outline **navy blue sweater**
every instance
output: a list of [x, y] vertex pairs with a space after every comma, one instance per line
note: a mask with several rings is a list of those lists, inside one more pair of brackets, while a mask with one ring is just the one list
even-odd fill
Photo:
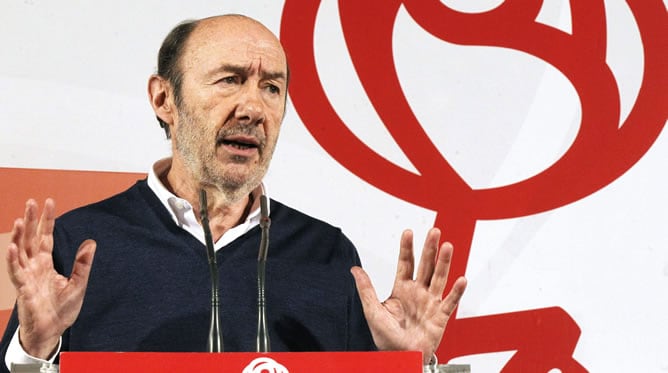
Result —
[[[77, 321], [63, 336], [62, 351], [205, 351], [210, 317], [210, 282], [205, 245], [176, 225], [167, 211], [144, 181], [138, 181], [132, 188], [109, 199], [68, 212], [56, 220], [54, 259], [56, 270], [66, 275], [70, 274], [77, 249], [83, 240], [90, 238], [97, 240], [97, 249], [82, 309]], [[374, 346], [349, 268], [360, 263], [356, 250], [340, 230], [272, 200], [270, 242], [267, 270], [267, 311], [272, 351], [324, 351], [373, 350]], [[258, 226], [217, 252], [220, 281], [221, 316], [225, 351], [254, 351], [257, 320], [257, 293], [256, 270], [260, 233]], [[7, 346], [17, 326], [15, 309], [0, 346], [3, 362]]]

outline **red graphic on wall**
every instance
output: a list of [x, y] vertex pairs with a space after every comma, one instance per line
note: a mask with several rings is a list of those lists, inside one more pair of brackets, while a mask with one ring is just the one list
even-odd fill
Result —
[[[465, 273], [476, 221], [520, 217], [554, 209], [584, 198], [609, 184], [630, 169], [650, 148], [665, 124], [668, 116], [668, 71], [665, 67], [668, 16], [661, 0], [626, 0], [640, 31], [644, 52], [643, 80], [634, 106], [624, 123], [620, 126], [620, 99], [616, 80], [606, 62], [606, 15], [603, 0], [571, 0], [572, 34], [535, 21], [542, 4], [541, 0], [506, 1], [491, 11], [476, 14], [456, 12], [437, 0], [385, 0], [339, 1], [339, 9], [344, 36], [356, 71], [370, 101], [394, 140], [419, 172], [410, 172], [385, 159], [355, 136], [335, 112], [319, 80], [314, 57], [314, 27], [320, 2], [287, 0], [282, 14], [281, 39], [290, 57], [291, 71], [291, 99], [304, 124], [323, 148], [344, 167], [367, 182], [401, 199], [437, 212], [435, 226], [441, 227], [457, 249], [448, 286], [460, 275]], [[472, 189], [441, 154], [421, 126], [404, 96], [397, 76], [392, 53], [392, 31], [397, 13], [402, 6], [422, 28], [444, 41], [461, 45], [504, 47], [528, 53], [552, 65], [568, 78], [578, 94], [583, 110], [578, 134], [566, 153], [550, 167], [531, 177], [506, 186], [483, 189]], [[560, 306], [541, 309], [451, 320], [438, 353], [441, 362], [465, 355], [504, 351], [517, 351], [504, 367], [504, 372], [528, 371], [545, 372], [557, 367], [566, 373], [587, 371], [572, 356], [580, 335], [580, 327]]]

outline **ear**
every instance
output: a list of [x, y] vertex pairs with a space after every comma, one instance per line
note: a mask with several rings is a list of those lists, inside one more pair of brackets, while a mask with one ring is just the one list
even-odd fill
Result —
[[156, 116], [160, 120], [170, 127], [174, 125], [174, 117], [176, 112], [170, 83], [162, 77], [154, 74], [149, 78], [148, 85], [148, 92], [149, 100]]

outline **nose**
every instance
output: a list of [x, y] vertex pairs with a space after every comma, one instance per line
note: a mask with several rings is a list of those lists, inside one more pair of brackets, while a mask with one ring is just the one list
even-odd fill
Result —
[[240, 93], [238, 102], [235, 113], [236, 119], [240, 122], [249, 125], [258, 125], [263, 123], [265, 118], [264, 105], [261, 95], [260, 89], [252, 86], [246, 86]]

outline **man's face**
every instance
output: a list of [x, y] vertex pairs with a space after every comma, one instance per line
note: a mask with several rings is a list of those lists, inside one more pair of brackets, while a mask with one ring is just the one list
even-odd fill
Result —
[[277, 39], [267, 30], [251, 20], [240, 18], [203, 20], [188, 39], [180, 64], [183, 74], [183, 82], [181, 92], [182, 102], [177, 109], [178, 115], [174, 124], [174, 157], [179, 158], [200, 184], [215, 186], [224, 191], [231, 197], [241, 198], [259, 185], [268, 168], [277, 140], [285, 108], [287, 85], [287, 65], [284, 53]]

